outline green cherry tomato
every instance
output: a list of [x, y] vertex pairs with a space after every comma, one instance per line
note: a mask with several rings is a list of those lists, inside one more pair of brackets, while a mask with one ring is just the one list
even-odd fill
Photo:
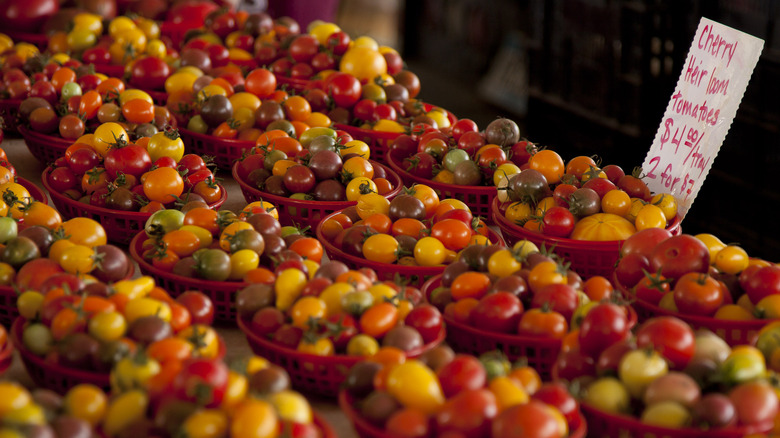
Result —
[[196, 270], [201, 277], [207, 280], [218, 281], [224, 281], [229, 278], [231, 271], [231, 260], [229, 255], [225, 252], [219, 249], [205, 249], [197, 251], [194, 255], [196, 262]]
[[641, 421], [646, 424], [651, 424], [657, 426], [671, 428], [678, 428], [686, 426], [690, 421], [691, 417], [688, 409], [680, 403], [675, 401], [662, 401], [650, 405], [642, 412]]
[[164, 209], [153, 213], [147, 220], [145, 226], [146, 234], [151, 237], [164, 234], [170, 231], [178, 229], [183, 225], [184, 215], [181, 211], [170, 209]]
[[323, 135], [330, 137], [334, 140], [338, 139], [336, 131], [330, 128], [326, 127], [313, 127], [303, 132], [300, 136], [299, 141], [304, 148], [308, 148], [308, 146], [314, 138]]
[[22, 333], [22, 340], [25, 347], [35, 354], [40, 355], [46, 355], [51, 350], [53, 343], [53, 337], [51, 331], [44, 324], [38, 323], [34, 323], [27, 326]]
[[82, 90], [81, 86], [77, 83], [73, 82], [69, 82], [64, 84], [61, 90], [61, 100], [66, 103], [71, 97], [78, 96], [82, 96]]
[[651, 382], [669, 371], [667, 362], [657, 351], [651, 350], [640, 349], [626, 353], [620, 360], [618, 371], [618, 376], [625, 385], [633, 398], [640, 398], [643, 396], [644, 391]]
[[725, 383], [732, 384], [739, 384], [766, 376], [766, 362], [764, 357], [760, 350], [755, 347], [744, 345], [733, 348], [730, 353], [721, 365], [720, 369], [721, 377]]
[[469, 155], [465, 150], [461, 149], [453, 149], [446, 153], [444, 158], [443, 163], [445, 167], [448, 171], [453, 172], [457, 164], [464, 161], [469, 159]]
[[187, 125], [187, 129], [196, 133], [205, 134], [208, 130], [208, 126], [205, 122], [200, 115], [194, 115], [189, 121]]
[[5, 244], [10, 240], [16, 237], [18, 233], [18, 226], [15, 220], [12, 217], [4, 216], [0, 218], [0, 243]]
[[589, 385], [582, 400], [585, 403], [597, 409], [610, 413], [626, 413], [630, 412], [631, 397], [625, 385], [619, 379], [612, 377], [602, 377]]

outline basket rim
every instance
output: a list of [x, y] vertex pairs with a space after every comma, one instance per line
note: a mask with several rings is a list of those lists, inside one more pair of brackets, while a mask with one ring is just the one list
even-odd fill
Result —
[[111, 77], [120, 78], [124, 75], [125, 71], [125, 66], [121, 65], [107, 64], [93, 64], [96, 72], [101, 73], [107, 75]]
[[199, 139], [231, 148], [252, 148], [255, 146], [255, 142], [244, 140], [222, 138], [207, 134], [203, 134], [181, 127], [177, 129], [181, 135], [185, 135], [195, 139]]
[[[237, 160], [231, 168], [231, 173], [234, 179], [239, 185], [242, 191], [251, 193], [258, 197], [275, 205], [282, 205], [301, 208], [314, 208], [343, 209], [357, 204], [357, 201], [335, 201], [299, 200], [275, 195], [265, 192], [253, 187], [238, 175], [238, 167], [239, 163]], [[400, 193], [404, 185], [400, 177], [391, 169], [387, 166], [373, 160], [369, 159], [372, 166], [378, 166], [384, 169], [388, 177], [387, 179], [393, 184], [393, 188], [388, 194], [384, 195], [387, 199], [392, 199]]]
[[297, 87], [305, 87], [314, 81], [308, 79], [304, 79], [294, 78], [288, 77], [274, 73], [275, 79], [276, 77], [277, 84], [281, 83], [291, 85]]
[[633, 299], [632, 305], [637, 305], [645, 310], [649, 311], [658, 316], [672, 316], [680, 319], [686, 322], [686, 323], [708, 328], [712, 330], [719, 329], [759, 330], [764, 326], [780, 319], [772, 319], [738, 320], [719, 319], [711, 317], [687, 314], [671, 311], [638, 298], [632, 294], [629, 288], [619, 282], [616, 273], [612, 273], [612, 283], [620, 292], [624, 297]]
[[[317, 238], [321, 243], [330, 258], [333, 253], [336, 259], [343, 259], [357, 265], [364, 265], [371, 268], [378, 267], [376, 268], [385, 269], [389, 267], [394, 267], [400, 272], [421, 276], [441, 274], [447, 266], [411, 266], [399, 265], [395, 263], [384, 263], [371, 261], [366, 259], [349, 254], [338, 248], [322, 234], [322, 225], [328, 220], [337, 215], [342, 213], [345, 209], [341, 209], [325, 216], [315, 228], [315, 234]], [[502, 236], [490, 227], [488, 229], [489, 239], [495, 244], [507, 246]]]
[[23, 124], [21, 124], [16, 128], [25, 141], [29, 139], [36, 141], [44, 141], [49, 142], [52, 147], [60, 149], [67, 149], [73, 142], [58, 136], [54, 136], [37, 132]]
[[41, 202], [47, 206], [49, 202], [48, 198], [41, 188], [31, 181], [19, 176], [16, 177], [16, 182], [25, 188], [30, 194], [34, 200]]
[[[367, 135], [376, 136], [377, 138], [390, 139], [396, 138], [402, 134], [397, 132], [379, 131], [364, 129], [359, 127], [341, 123], [334, 123], [334, 127], [352, 134], [354, 132], [363, 135]], [[456, 115], [450, 111], [440, 106], [425, 102], [423, 102], [423, 107], [425, 111], [430, 111], [434, 108], [440, 108], [446, 111], [447, 117], [451, 124], [453, 124], [459, 120]]]
[[[0, 285], [0, 296], [12, 296], [16, 299], [18, 296], [17, 292], [14, 288], [14, 285]], [[134, 263], [128, 263], [127, 271], [125, 275], [121, 280], [128, 280], [132, 278], [135, 274], [136, 268]], [[2, 360], [2, 353], [0, 350], [0, 360]]]
[[246, 282], [218, 281], [187, 277], [162, 270], [149, 263], [143, 258], [141, 249], [144, 241], [147, 237], [145, 231], [141, 230], [133, 238], [129, 244], [129, 252], [132, 259], [138, 264], [141, 271], [148, 273], [153, 276], [157, 276], [175, 281], [185, 286], [200, 290], [223, 290], [235, 288], [237, 290], [250, 285], [251, 284]]
[[24, 99], [12, 99], [8, 98], [10, 99], [0, 99], [0, 107], [6, 108], [11, 107], [18, 107]]
[[[512, 344], [516, 344], [521, 342], [525, 345], [533, 347], [560, 347], [562, 340], [557, 338], [500, 333], [483, 330], [464, 324], [453, 319], [446, 315], [442, 311], [442, 317], [446, 325], [468, 333], [472, 336], [489, 338], [497, 342]], [[426, 302], [430, 304], [429, 296], [441, 281], [442, 276], [441, 274], [428, 279], [420, 289]]]
[[15, 42], [26, 42], [37, 45], [40, 44], [44, 44], [44, 45], [48, 43], [48, 39], [47, 35], [36, 33], [19, 31], [11, 30], [3, 30], [3, 33], [10, 37]]
[[319, 428], [322, 433], [322, 438], [336, 438], [336, 433], [332, 426], [320, 413], [313, 409], [312, 410], [312, 420], [313, 424]]
[[[354, 428], [365, 430], [373, 438], [389, 438], [391, 435], [385, 430], [379, 428], [363, 418], [355, 408], [356, 399], [345, 389], [341, 389], [338, 394], [337, 402], [340, 408], [352, 424]], [[578, 427], [574, 430], [569, 431], [568, 438], [584, 438], [587, 433], [587, 422], [582, 410], [578, 414]]]
[[412, 181], [417, 184], [423, 184], [439, 191], [455, 191], [473, 194], [488, 195], [497, 194], [497, 188], [494, 186], [468, 186], [443, 183], [423, 178], [413, 175], [401, 167], [396, 156], [393, 152], [393, 149], [389, 149], [386, 154], [385, 159], [389, 166], [405, 180]]
[[13, 340], [7, 339], [5, 344], [0, 351], [0, 373], [2, 369], [2, 362], [12, 357], [13, 353], [15, 349]]
[[402, 134], [397, 132], [381, 131], [377, 131], [365, 129], [358, 127], [350, 125], [339, 123], [334, 123], [334, 128], [340, 130], [344, 131], [355, 137], [355, 135], [370, 136], [387, 140], [395, 139]]
[[655, 436], [663, 436], [675, 438], [681, 437], [702, 438], [733, 438], [742, 437], [752, 433], [763, 432], [771, 430], [774, 420], [770, 420], [766, 422], [753, 425], [745, 425], [725, 428], [709, 429], [705, 430], [688, 427], [676, 428], [670, 428], [643, 423], [637, 418], [621, 414], [612, 414], [598, 409], [582, 401], [580, 401], [580, 410], [587, 416], [594, 416], [603, 418], [608, 423], [644, 434], [651, 434]]
[[[56, 200], [72, 207], [76, 208], [106, 217], [117, 217], [125, 219], [138, 220], [144, 220], [150, 217], [154, 213], [150, 213], [135, 211], [123, 211], [111, 209], [103, 207], [95, 206], [72, 199], [52, 189], [48, 182], [48, 177], [52, 170], [51, 166], [47, 166], [44, 170], [41, 176], [41, 181], [47, 191], [52, 198], [52, 200]], [[224, 186], [218, 184], [222, 193], [220, 199], [211, 204], [207, 204], [210, 209], [218, 208], [227, 200], [227, 191]]]
[[[579, 250], [592, 251], [610, 251], [619, 250], [624, 240], [602, 241], [597, 241], [579, 240], [549, 236], [539, 233], [534, 232], [518, 226], [510, 222], [503, 213], [505, 206], [495, 197], [491, 205], [491, 215], [494, 223], [505, 233], [521, 239], [543, 241], [557, 247]], [[678, 214], [666, 228], [673, 233], [680, 228], [681, 220]]]
[[43, 358], [26, 349], [21, 338], [23, 328], [27, 321], [23, 316], [18, 316], [11, 327], [11, 335], [14, 345], [19, 352], [25, 363], [30, 363], [39, 368], [49, 371], [54, 371], [60, 374], [65, 375], [76, 380], [94, 382], [100, 382], [104, 386], [109, 386], [109, 373], [98, 373], [87, 370], [72, 368], [50, 363]]
[[[278, 354], [282, 354], [293, 360], [324, 363], [330, 366], [343, 365], [351, 366], [366, 358], [362, 356], [352, 356], [339, 354], [328, 356], [320, 356], [291, 349], [264, 338], [253, 332], [245, 317], [239, 316], [236, 317], [236, 321], [239, 328], [244, 334], [247, 340], [250, 344], [255, 343], [262, 345], [265, 349], [272, 350]], [[440, 331], [435, 339], [427, 343], [416, 349], [406, 352], [407, 357], [412, 358], [418, 357], [422, 354], [434, 348], [443, 342], [446, 336], [446, 331], [443, 325]]]

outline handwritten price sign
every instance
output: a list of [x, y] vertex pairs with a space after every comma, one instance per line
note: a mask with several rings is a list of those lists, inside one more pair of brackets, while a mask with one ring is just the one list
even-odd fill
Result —
[[678, 201], [680, 215], [684, 217], [692, 204], [729, 130], [750, 78], [763, 48], [764, 41], [703, 17], [700, 22], [681, 74], [648, 154], [643, 164], [646, 181], [651, 190], [656, 193], [671, 193]]

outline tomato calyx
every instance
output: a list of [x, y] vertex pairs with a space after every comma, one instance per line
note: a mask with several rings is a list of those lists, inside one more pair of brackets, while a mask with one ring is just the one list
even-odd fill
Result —
[[129, 61], [135, 59], [137, 51], [134, 45], [130, 41], [122, 47], [123, 51], [121, 60], [121, 64], [125, 64]]
[[207, 333], [205, 330], [201, 331], [197, 324], [192, 326], [192, 334], [185, 339], [193, 345], [193, 356], [200, 356], [203, 349], [208, 346], [206, 340]]
[[9, 217], [11, 214], [10, 207], [12, 207], [18, 203], [24, 206], [24, 202], [18, 198], [16, 194], [11, 191], [10, 189], [6, 189], [2, 195], [2, 199], [9, 207], [7, 214]]
[[192, 387], [187, 389], [187, 396], [193, 398], [196, 405], [201, 406], [206, 406], [212, 402], [214, 398], [214, 390], [211, 386], [204, 382], [198, 382]]
[[152, 249], [151, 258], [155, 259], [162, 260], [167, 257], [167, 247], [165, 243], [161, 240], [156, 240]]
[[[664, 286], [672, 283], [674, 279], [664, 277], [661, 273], [660, 267], [656, 273], [652, 273], [642, 268], [644, 275], [650, 283], [646, 285], [649, 288], [657, 290], [660, 292], [665, 292]], [[704, 285], [703, 281], [697, 281], [698, 283]]]
[[125, 139], [125, 135], [121, 134], [117, 137], [115, 132], [111, 132], [112, 136], [113, 136], [114, 140], [113, 142], [109, 143], [109, 149], [119, 149], [121, 148], [129, 145], [128, 141]]
[[592, 179], [599, 178], [600, 176], [603, 172], [599, 167], [593, 166], [591, 165], [587, 171], [583, 173], [582, 177], [581, 178], [582, 181], [586, 181]]
[[498, 350], [494, 350], [482, 354], [477, 358], [482, 364], [487, 374], [487, 380], [488, 382], [497, 377], [507, 376], [512, 367], [512, 365], [504, 354]]
[[[339, 174], [339, 177], [342, 183], [345, 184], [349, 183], [354, 177], [354, 173], [350, 171], [346, 170], [342, 170]], [[367, 193], [363, 193], [363, 187], [364, 185], [368, 186], [368, 183], [362, 183], [359, 187], [360, 192], [361, 194], [365, 194]], [[374, 192], [369, 189], [369, 193]]]
[[[665, 196], [670, 196], [672, 195], [665, 194], [661, 194], [655, 202], [652, 202], [652, 205], [659, 206], [660, 206], [663, 204]], [[645, 204], [647, 204], [646, 202]]]
[[411, 157], [408, 157], [403, 160], [408, 164], [406, 168], [406, 171], [410, 172], [415, 169], [419, 166], [421, 160], [419, 156], [415, 156]]
[[[169, 125], [166, 125], [164, 130], [163, 132], [166, 138], [170, 140], [177, 140], [180, 138], [180, 134], [178, 130]], [[233, 120], [232, 118], [228, 121]]]
[[472, 218], [470, 226], [473, 231], [477, 232], [486, 226], [484, 222], [484, 218], [480, 216], [476, 216]]
[[572, 185], [578, 188], [581, 184], [581, 182], [575, 175], [571, 174], [564, 174], [561, 178], [561, 184], [567, 184]]
[[[218, 228], [222, 229], [236, 221], [236, 218], [231, 215], [223, 213], [227, 211], [219, 211], [216, 221]], [[247, 217], [255, 213], [251, 212], [247, 212]]]
[[362, 182], [358, 187], [359, 194], [364, 195], [372, 193], [376, 193], [371, 187], [369, 183], [365, 182]]

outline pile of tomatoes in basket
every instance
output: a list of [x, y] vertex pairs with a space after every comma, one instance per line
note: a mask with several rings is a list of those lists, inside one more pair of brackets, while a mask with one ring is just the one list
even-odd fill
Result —
[[[305, 398], [313, 394], [336, 398], [360, 436], [416, 438], [638, 436], [741, 436], [779, 431], [780, 268], [710, 234], [680, 234], [677, 200], [669, 193], [651, 193], [642, 175], [582, 154], [569, 159], [522, 136], [517, 122], [502, 116], [483, 126], [419, 99], [422, 85], [397, 51], [367, 36], [354, 37], [334, 23], [315, 21], [305, 30], [292, 18], [223, 8], [207, 0], [187, 0], [168, 7], [159, 1], [78, 1], [79, 10], [60, 14], [58, 1], [36, 0], [47, 8], [20, 8], [20, 0], [0, 4], [0, 24], [33, 41], [37, 29], [46, 29], [48, 39], [35, 45], [0, 36], [0, 111], [22, 135], [43, 136], [39, 146], [62, 152], [47, 165], [42, 180], [56, 206], [60, 198], [84, 208], [83, 214], [58, 213], [0, 152], [0, 363], [2, 373], [16, 352], [39, 389], [30, 391], [13, 382], [0, 382], [0, 437], [35, 436], [329, 438], [336, 435]], [[533, 239], [609, 249], [618, 261], [598, 276], [551, 247], [533, 244]], [[214, 320], [238, 327], [255, 355], [228, 365], [227, 329], [213, 327]], [[125, 226], [134, 236], [130, 259], [102, 224], [109, 214], [140, 219]], [[236, 210], [218, 209], [228, 196], [213, 167], [231, 171], [247, 202]], [[138, 15], [120, 15], [127, 3]], [[219, 156], [201, 156], [207, 147]]]

